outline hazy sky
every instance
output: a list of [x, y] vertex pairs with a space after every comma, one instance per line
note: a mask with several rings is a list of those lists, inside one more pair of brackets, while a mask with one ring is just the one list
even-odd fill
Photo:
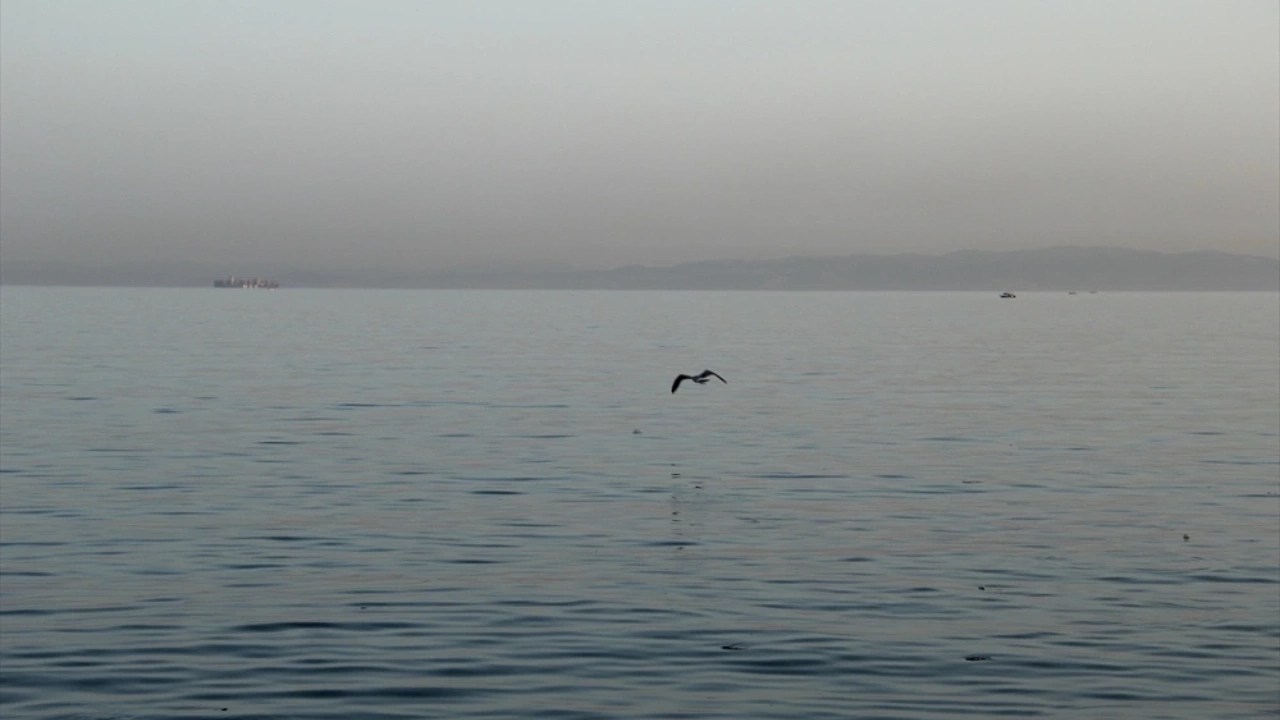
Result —
[[249, 273], [255, 264], [286, 260], [308, 268], [348, 264], [413, 270], [506, 260], [597, 267], [714, 258], [1039, 247], [1057, 244], [1112, 245], [1161, 250], [1214, 249], [1280, 255], [1280, 4], [1272, 0], [630, 0], [3, 0], [0, 4], [0, 247], [4, 264], [56, 260], [103, 264], [191, 260]]

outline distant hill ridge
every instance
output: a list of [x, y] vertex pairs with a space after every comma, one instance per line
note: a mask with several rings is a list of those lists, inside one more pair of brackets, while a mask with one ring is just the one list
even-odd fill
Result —
[[796, 256], [775, 260], [710, 260], [659, 267], [634, 265], [603, 271], [570, 271], [524, 275], [511, 274], [440, 277], [435, 280], [452, 286], [533, 287], [591, 289], [771, 290], [957, 290], [1068, 291], [1074, 290], [1253, 291], [1280, 290], [1280, 260], [1212, 251], [1165, 253], [1114, 248], [1067, 247], [1030, 250], [1000, 251], [965, 250], [941, 255], [903, 254], [892, 255]]
[[[1280, 291], [1280, 259], [1211, 251], [1168, 253], [1108, 247], [1063, 246], [1041, 249], [1005, 251], [964, 250], [940, 255], [917, 254], [822, 256], [796, 256], [771, 260], [707, 260], [660, 267], [633, 265], [606, 270], [483, 270], [416, 272], [409, 269], [348, 268], [304, 269], [278, 262], [255, 265], [251, 272], [279, 279], [281, 287], [365, 287], [515, 289], [580, 289], [962, 291]], [[84, 267], [68, 263], [25, 267], [8, 261], [0, 267], [0, 281], [6, 284], [208, 286], [212, 278], [226, 275], [226, 268], [202, 264]]]

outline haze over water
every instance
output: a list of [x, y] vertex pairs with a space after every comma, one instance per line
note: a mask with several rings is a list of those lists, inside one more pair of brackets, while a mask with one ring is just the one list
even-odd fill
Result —
[[538, 0], [381, 0], [377, 2], [102, 0], [5, 0], [0, 5], [0, 223], [4, 238], [0, 283], [96, 285], [207, 284], [214, 276], [264, 274], [296, 287], [293, 275], [386, 287], [442, 271], [542, 271], [811, 256], [1017, 250], [1073, 245], [1170, 252], [1211, 250], [1280, 258], [1280, 5], [1262, 0], [969, 0], [807, 0], [803, 2]]
[[[0, 299], [0, 716], [16, 718], [1135, 718], [1275, 718], [1280, 702], [1280, 309], [1276, 293], [1022, 293], [1013, 301], [988, 293], [700, 293], [2, 288]], [[673, 376], [707, 367], [729, 380], [669, 392]]]

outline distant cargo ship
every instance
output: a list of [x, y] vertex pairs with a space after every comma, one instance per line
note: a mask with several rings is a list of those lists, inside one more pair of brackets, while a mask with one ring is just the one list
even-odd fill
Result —
[[234, 276], [230, 276], [225, 279], [214, 280], [214, 288], [234, 288], [257, 289], [277, 289], [279, 286], [278, 282], [257, 278], [238, 278]]

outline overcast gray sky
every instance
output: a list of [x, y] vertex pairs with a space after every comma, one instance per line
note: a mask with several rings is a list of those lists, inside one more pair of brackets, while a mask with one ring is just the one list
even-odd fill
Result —
[[142, 260], [216, 263], [248, 273], [255, 263], [424, 269], [500, 261], [574, 264], [586, 268], [717, 258], [1103, 245], [1162, 250], [1214, 249], [1280, 255], [1280, 4], [1272, 0], [632, 0], [4, 0], [0, 5], [0, 245], [4, 264], [55, 260], [118, 265]]

